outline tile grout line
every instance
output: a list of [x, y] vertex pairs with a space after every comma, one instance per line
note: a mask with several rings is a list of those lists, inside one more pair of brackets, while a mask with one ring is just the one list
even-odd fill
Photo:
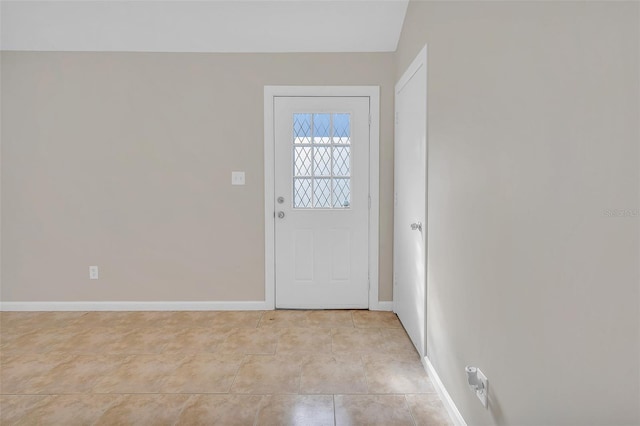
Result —
[[336, 355], [335, 354], [333, 346], [334, 334], [334, 330], [332, 327], [330, 330], [331, 341], [330, 346], [331, 344], [330, 351], [332, 355]]
[[257, 426], [259, 415], [262, 409], [263, 402], [266, 396], [265, 395], [261, 395], [261, 397], [258, 403], [255, 414], [254, 415], [254, 419], [253, 426]]
[[[47, 405], [49, 400], [54, 400], [54, 397], [51, 395], [47, 395], [45, 396], [44, 396], [39, 400], [33, 404], [25, 411], [23, 416], [27, 416], [28, 415], [34, 411], [39, 409]], [[22, 418], [17, 420], [19, 421], [15, 423], [12, 424], [19, 424], [17, 423], [22, 420]], [[1, 414], [0, 416], [0, 422], [3, 420]]]
[[262, 311], [261, 315], [260, 313], [260, 318], [259, 318], [255, 327], [257, 329], [261, 327], [261, 323], [264, 317], [266, 311]]
[[239, 372], [243, 365], [245, 360], [248, 355], [243, 353], [242, 359], [241, 360], [239, 364], [235, 374], [232, 382], [228, 389], [227, 394], [232, 394], [231, 390], [232, 390], [234, 385], [235, 385]]
[[123, 398], [124, 400], [124, 394], [109, 394], [114, 396], [115, 397], [113, 402], [109, 404], [104, 408], [100, 414], [92, 424], [92, 426], [97, 424], [107, 411], [113, 407], [118, 403], [120, 403]]
[[406, 406], [410, 416], [411, 416], [414, 426], [417, 426], [417, 422], [412, 411], [407, 399], [407, 394], [404, 394], [403, 397]]
[[303, 362], [302, 360], [298, 361], [300, 362], [298, 366], [298, 380], [297, 391], [296, 395], [298, 395], [298, 397], [301, 393], [301, 383], [303, 367]]
[[278, 354], [278, 350], [280, 342], [282, 331], [283, 330], [279, 329], [274, 332], [274, 336], [276, 337], [276, 341], [273, 354], [271, 354], [275, 356]]
[[[329, 393], [324, 391], [312, 392], [306, 392], [297, 394], [293, 393], [258, 393], [254, 392], [240, 393], [218, 392], [150, 392], [118, 392], [110, 393], [106, 392], [88, 393], [70, 392], [52, 393], [48, 394], [42, 393], [12, 393], [0, 394], [0, 396], [6, 397], [7, 396], [13, 397], [32, 396], [50, 397], [55, 396], [120, 396], [127, 395], [131, 396], [136, 395], [181, 395], [185, 396], [197, 395], [220, 396], [224, 395], [235, 396], [253, 396], [276, 395], [328, 395]], [[414, 395], [427, 395], [431, 396], [438, 394], [434, 392], [414, 393], [390, 392], [381, 393], [379, 392], [372, 392], [365, 393], [359, 392], [343, 392], [338, 395], [362, 396], [367, 395], [395, 396]]]
[[367, 388], [367, 392], [368, 394], [372, 394], [372, 390], [370, 384], [369, 378], [367, 374], [367, 371], [365, 363], [362, 354], [359, 354], [360, 361], [362, 365], [363, 371], [364, 376]]
[[197, 398], [196, 396], [192, 394], [187, 398], [186, 399], [182, 405], [176, 417], [176, 419], [172, 426], [174, 426], [178, 424], [182, 415], [188, 404], [192, 399], [196, 399]]

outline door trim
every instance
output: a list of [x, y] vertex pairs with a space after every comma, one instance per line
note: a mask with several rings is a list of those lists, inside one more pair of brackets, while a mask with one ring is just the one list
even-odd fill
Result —
[[379, 114], [380, 86], [264, 86], [264, 157], [265, 229], [265, 303], [268, 309], [275, 309], [275, 204], [274, 200], [275, 194], [274, 182], [275, 178], [274, 166], [275, 162], [274, 103], [276, 97], [368, 97], [370, 101], [369, 193], [371, 201], [369, 212], [368, 249], [369, 297], [369, 310], [385, 310], [386, 306], [380, 304], [378, 300], [379, 284], [378, 267], [379, 257]]

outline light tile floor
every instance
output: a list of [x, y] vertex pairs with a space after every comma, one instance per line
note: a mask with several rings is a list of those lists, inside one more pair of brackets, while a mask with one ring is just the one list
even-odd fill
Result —
[[257, 311], [217, 312], [0, 312], [0, 424], [7, 425], [229, 425], [446, 425], [452, 424], [397, 316], [389, 312], [351, 311]]

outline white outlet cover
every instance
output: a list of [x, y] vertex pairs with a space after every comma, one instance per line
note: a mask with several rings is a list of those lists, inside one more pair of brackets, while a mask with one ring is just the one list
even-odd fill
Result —
[[232, 185], [245, 185], [245, 172], [243, 171], [232, 171]]
[[91, 280], [95, 280], [99, 279], [99, 271], [98, 266], [90, 266], [89, 269], [89, 277]]
[[477, 369], [477, 376], [478, 378], [484, 386], [483, 389], [475, 391], [478, 398], [481, 402], [484, 407], [487, 408], [488, 406], [488, 380], [486, 376], [484, 375], [480, 369]]

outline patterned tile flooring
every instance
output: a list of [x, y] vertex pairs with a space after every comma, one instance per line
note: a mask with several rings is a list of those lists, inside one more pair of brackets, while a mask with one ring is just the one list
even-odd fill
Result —
[[277, 311], [141, 312], [0, 312], [0, 424], [5, 425], [421, 425], [447, 425], [451, 422], [412, 345], [395, 314], [389, 312], [355, 311]]

